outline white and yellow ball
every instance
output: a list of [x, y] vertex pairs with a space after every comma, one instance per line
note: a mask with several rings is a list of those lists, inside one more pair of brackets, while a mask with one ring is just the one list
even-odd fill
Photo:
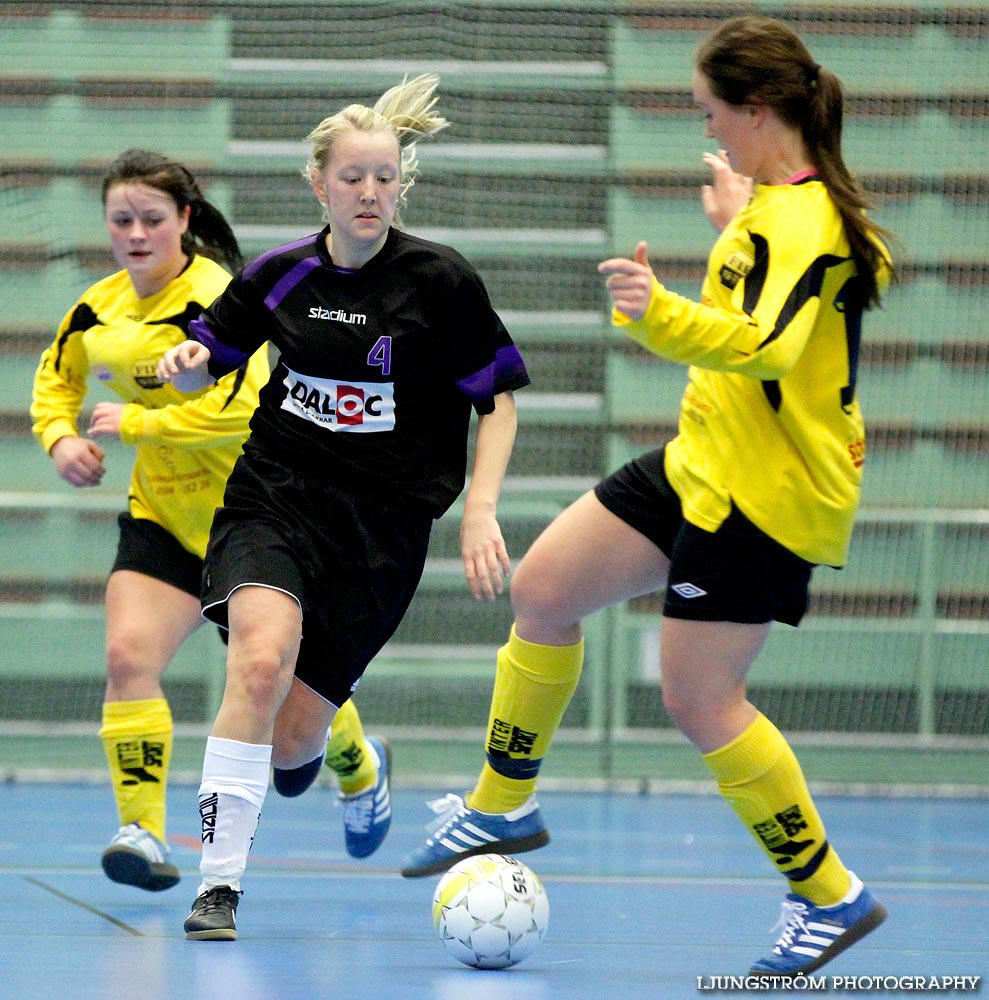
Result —
[[433, 921], [437, 934], [449, 953], [466, 965], [481, 969], [504, 969], [517, 964], [533, 952], [545, 936], [549, 920], [549, 901], [542, 883], [532, 870], [515, 858], [492, 854], [471, 856], [455, 864], [439, 881], [433, 898]]

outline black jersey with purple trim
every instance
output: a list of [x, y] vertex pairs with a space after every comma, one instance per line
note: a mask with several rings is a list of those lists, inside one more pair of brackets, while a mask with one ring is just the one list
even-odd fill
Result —
[[251, 445], [310, 476], [331, 478], [362, 490], [388, 490], [388, 495], [423, 501], [438, 517], [462, 491], [466, 474], [467, 440], [471, 406], [481, 415], [494, 409], [494, 396], [530, 383], [521, 355], [494, 309], [475, 269], [455, 250], [391, 229], [382, 250], [357, 272], [336, 270], [326, 249], [327, 230], [266, 253], [248, 265], [190, 328], [191, 336], [211, 349], [210, 372], [215, 378], [233, 370], [267, 341], [281, 354], [251, 422]]

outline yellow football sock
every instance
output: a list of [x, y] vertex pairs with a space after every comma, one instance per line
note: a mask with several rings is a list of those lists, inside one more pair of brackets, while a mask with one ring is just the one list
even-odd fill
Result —
[[342, 793], [348, 795], [359, 793], [374, 785], [377, 780], [377, 769], [373, 756], [369, 754], [361, 721], [354, 702], [351, 698], [338, 709], [332, 721], [331, 734], [327, 744], [325, 762], [337, 775]]
[[167, 779], [173, 744], [173, 723], [169, 705], [164, 698], [110, 702], [103, 703], [102, 726], [99, 733], [107, 758], [121, 826], [137, 822], [161, 841], [165, 842]]
[[490, 713], [486, 746], [487, 759], [474, 791], [468, 797], [468, 805], [483, 812], [508, 813], [521, 806], [534, 793], [539, 770], [579, 681], [583, 663], [584, 641], [568, 646], [548, 646], [528, 642], [517, 635], [513, 625], [508, 642], [498, 651], [496, 675]]
[[790, 883], [792, 891], [808, 898], [818, 906], [832, 905], [842, 899], [851, 887], [849, 873], [827, 841], [824, 826], [811, 797], [801, 768], [788, 743], [772, 722], [760, 714], [745, 731], [725, 746], [702, 757], [718, 781], [719, 791]]

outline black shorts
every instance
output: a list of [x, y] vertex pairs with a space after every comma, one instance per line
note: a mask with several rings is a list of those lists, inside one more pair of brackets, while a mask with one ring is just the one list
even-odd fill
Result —
[[663, 612], [666, 617], [702, 621], [725, 621], [754, 624], [775, 621], [797, 626], [807, 610], [809, 582], [814, 565], [791, 552], [749, 521], [733, 503], [728, 517], [714, 533], [685, 521], [680, 500], [665, 474], [663, 448], [636, 458], [597, 485], [595, 495], [606, 508], [654, 543], [671, 560]]
[[[111, 571], [127, 570], [139, 573], [169, 584], [197, 599], [201, 597], [203, 569], [203, 561], [183, 547], [172, 534], [155, 522], [141, 518], [135, 518], [125, 511], [118, 516], [119, 536], [117, 555]], [[224, 629], [218, 629], [221, 638], [225, 644], [228, 636]]]
[[200, 595], [203, 563], [199, 557], [185, 549], [170, 532], [155, 522], [144, 518], [135, 518], [125, 511], [118, 516], [119, 538], [116, 558], [111, 571], [126, 570], [133, 571], [169, 584], [198, 599]]
[[215, 515], [206, 559], [203, 587], [203, 614], [222, 627], [227, 626], [227, 601], [235, 588], [252, 584], [267, 586], [294, 596], [302, 609], [303, 635], [295, 673], [300, 680], [338, 708], [352, 695], [366, 667], [396, 630], [413, 597], [423, 572], [433, 518], [429, 512], [397, 499], [362, 494], [339, 485], [310, 479], [253, 450], [239, 459], [227, 483], [224, 502]]

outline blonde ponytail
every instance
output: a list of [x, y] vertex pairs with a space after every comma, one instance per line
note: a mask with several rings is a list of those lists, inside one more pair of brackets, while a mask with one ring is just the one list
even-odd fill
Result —
[[[435, 111], [438, 99], [435, 93], [440, 78], [432, 74], [424, 74], [409, 80], [406, 76], [402, 82], [383, 93], [371, 108], [360, 104], [352, 104], [322, 121], [305, 139], [313, 145], [310, 157], [302, 173], [310, 183], [324, 170], [329, 159], [334, 141], [342, 134], [358, 132], [388, 131], [399, 143], [401, 176], [398, 203], [399, 210], [404, 206], [407, 194], [418, 176], [417, 140], [435, 134], [448, 126], [449, 122]], [[395, 225], [400, 226], [399, 213], [396, 212]]]

